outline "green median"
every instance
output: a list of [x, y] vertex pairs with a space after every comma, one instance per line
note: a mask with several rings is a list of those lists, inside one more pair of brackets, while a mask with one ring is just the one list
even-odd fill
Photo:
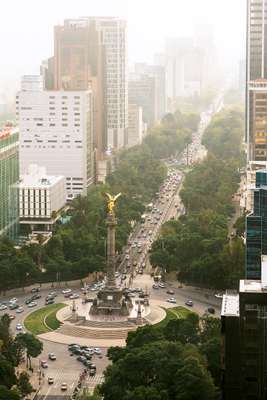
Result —
[[191, 311], [186, 308], [181, 306], [176, 306], [178, 307], [168, 308], [169, 309], [164, 308], [165, 312], [166, 310], [166, 315], [164, 319], [160, 322], [158, 323], [153, 326], [161, 328], [166, 327], [169, 321], [179, 319], [185, 318], [193, 311]]
[[60, 327], [60, 321], [56, 317], [57, 312], [63, 308], [67, 305], [59, 302], [58, 304], [52, 304], [42, 308], [35, 311], [30, 314], [25, 318], [24, 323], [25, 328], [33, 334], [38, 335], [44, 333], [50, 332]]

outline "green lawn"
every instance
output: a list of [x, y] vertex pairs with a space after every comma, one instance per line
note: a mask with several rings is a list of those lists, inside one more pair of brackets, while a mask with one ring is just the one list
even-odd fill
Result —
[[155, 325], [153, 326], [158, 327], [160, 327], [161, 328], [166, 326], [170, 320], [185, 318], [189, 313], [192, 313], [192, 311], [188, 310], [188, 309], [181, 306], [177, 306], [177, 307], [167, 309], [163, 308], [166, 312], [166, 316], [162, 321]]
[[60, 322], [57, 320], [56, 315], [57, 312], [67, 305], [59, 302], [58, 304], [52, 304], [35, 311], [30, 314], [25, 318], [24, 323], [25, 328], [33, 334], [37, 335], [44, 333], [49, 332], [56, 329], [60, 326]]

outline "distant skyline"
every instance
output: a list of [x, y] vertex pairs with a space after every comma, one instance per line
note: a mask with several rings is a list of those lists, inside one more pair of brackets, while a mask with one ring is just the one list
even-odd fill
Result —
[[53, 27], [57, 24], [62, 24], [64, 19], [94, 15], [117, 16], [127, 19], [128, 26], [129, 62], [152, 62], [154, 53], [163, 51], [165, 38], [170, 37], [192, 36], [195, 24], [211, 24], [214, 29], [215, 42], [221, 62], [236, 67], [239, 59], [245, 55], [246, 2], [242, 0], [189, 0], [185, 2], [180, 0], [82, 0], [48, 0], [44, 2], [39, 0], [10, 0], [2, 3], [0, 19], [1, 66], [0, 71], [0, 95], [14, 90], [18, 87], [21, 75], [39, 73], [39, 65], [42, 60], [53, 55]]

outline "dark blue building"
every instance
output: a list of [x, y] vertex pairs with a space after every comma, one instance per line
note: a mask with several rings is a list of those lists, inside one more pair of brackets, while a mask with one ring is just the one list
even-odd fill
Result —
[[267, 254], [267, 170], [260, 170], [256, 172], [256, 185], [254, 191], [254, 208], [252, 213], [247, 216], [246, 223], [246, 231], [247, 235], [246, 240], [246, 279], [261, 279], [261, 255]]

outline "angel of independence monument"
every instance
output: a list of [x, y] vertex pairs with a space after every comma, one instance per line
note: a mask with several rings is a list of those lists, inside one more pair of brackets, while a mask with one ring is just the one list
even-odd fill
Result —
[[117, 221], [114, 210], [116, 201], [120, 196], [120, 194], [113, 196], [107, 193], [108, 201], [108, 212], [106, 221], [107, 229], [107, 247], [106, 270], [106, 278], [105, 287], [101, 290], [99, 292], [90, 309], [89, 313], [90, 315], [121, 316], [128, 316], [132, 307], [130, 299], [125, 300], [122, 290], [117, 286], [115, 274], [116, 270], [116, 231]]

